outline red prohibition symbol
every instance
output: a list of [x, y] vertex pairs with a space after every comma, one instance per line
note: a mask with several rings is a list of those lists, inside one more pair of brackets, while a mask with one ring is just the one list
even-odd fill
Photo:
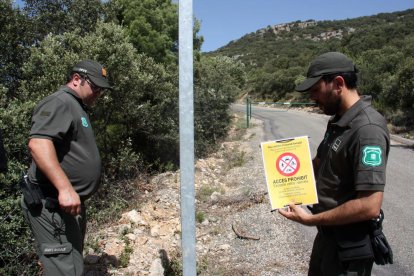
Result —
[[298, 171], [300, 167], [300, 163], [299, 159], [295, 154], [291, 153], [285, 153], [281, 155], [277, 159], [276, 163], [276, 167], [280, 174], [281, 174], [285, 176], [290, 176], [295, 175]]

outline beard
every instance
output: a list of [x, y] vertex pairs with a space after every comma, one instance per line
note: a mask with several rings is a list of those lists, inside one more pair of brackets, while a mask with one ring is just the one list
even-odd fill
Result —
[[326, 95], [326, 100], [324, 104], [320, 105], [320, 107], [324, 113], [325, 114], [331, 116], [337, 114], [340, 108], [341, 102], [341, 97], [340, 97], [332, 90], [330, 90]]

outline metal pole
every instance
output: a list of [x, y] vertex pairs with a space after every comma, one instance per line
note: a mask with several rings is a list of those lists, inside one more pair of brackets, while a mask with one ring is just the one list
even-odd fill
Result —
[[248, 129], [249, 127], [249, 118], [250, 120], [249, 115], [249, 99], [250, 98], [246, 97], [246, 124]]
[[181, 175], [180, 179], [181, 191], [181, 222], [182, 236], [183, 276], [196, 276], [196, 245], [195, 212], [195, 198], [194, 145], [194, 112], [193, 79], [193, 17], [192, 0], [180, 0], [179, 3], [179, 114], [180, 146], [180, 169]]
[[252, 103], [250, 97], [249, 99], [249, 119], [251, 119], [252, 115]]

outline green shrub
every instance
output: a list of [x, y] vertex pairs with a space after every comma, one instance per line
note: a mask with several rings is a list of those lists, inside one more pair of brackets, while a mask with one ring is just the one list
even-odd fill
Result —
[[196, 64], [196, 74], [197, 78], [195, 84], [195, 128], [196, 150], [197, 156], [203, 156], [215, 150], [218, 141], [226, 137], [231, 121], [231, 116], [229, 110], [230, 104], [234, 102], [236, 94], [237, 96], [245, 83], [245, 79], [244, 64], [227, 57], [214, 57], [212, 58], [202, 58], [200, 62]]
[[0, 212], [2, 215], [0, 218], [0, 244], [1, 259], [0, 257], [0, 275], [35, 275], [40, 269], [35, 261], [36, 257], [32, 241], [30, 237], [29, 229], [23, 218], [22, 212], [18, 202], [19, 197], [15, 196], [9, 196], [0, 200]]
[[227, 150], [224, 157], [226, 161], [226, 170], [229, 170], [235, 167], [239, 167], [243, 166], [246, 162], [246, 156], [245, 158], [246, 152], [244, 151], [235, 151], [237, 150], [229, 152]]
[[205, 219], [205, 215], [204, 212], [200, 211], [199, 211], [197, 212], [196, 213], [196, 220], [198, 223], [202, 223]]
[[128, 238], [124, 237], [125, 247], [119, 258], [119, 266], [122, 267], [127, 267], [129, 263], [131, 254], [133, 253], [133, 249]]

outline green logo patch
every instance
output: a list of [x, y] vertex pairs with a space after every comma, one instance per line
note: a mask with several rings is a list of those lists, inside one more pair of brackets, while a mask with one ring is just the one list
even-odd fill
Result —
[[363, 152], [362, 161], [363, 164], [369, 166], [380, 166], [382, 163], [382, 157], [381, 159], [382, 153], [382, 149], [378, 146], [365, 146], [362, 151]]
[[85, 117], [81, 117], [81, 119], [83, 127], [87, 127], [86, 128], [89, 126], [88, 123], [87, 119]]

